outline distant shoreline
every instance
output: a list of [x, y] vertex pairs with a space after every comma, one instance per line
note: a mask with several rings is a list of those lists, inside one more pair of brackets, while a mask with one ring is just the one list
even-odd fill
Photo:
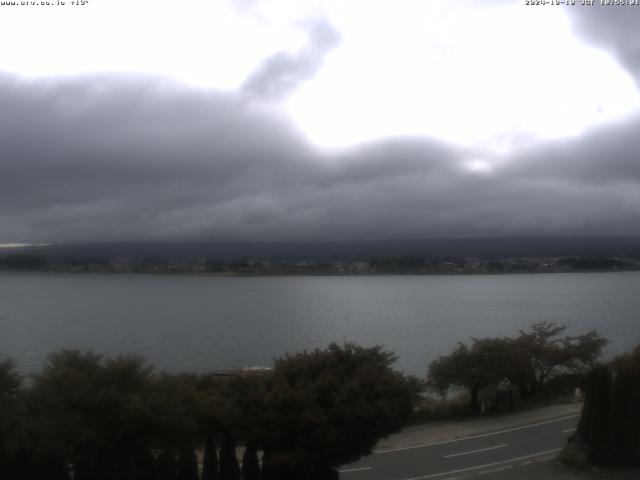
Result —
[[252, 272], [213, 272], [167, 271], [121, 271], [99, 270], [72, 270], [50, 269], [0, 269], [0, 273], [41, 273], [83, 275], [107, 275], [111, 276], [138, 275], [169, 276], [175, 277], [182, 276], [216, 278], [247, 278], [292, 277], [375, 277], [408, 276], [452, 277], [463, 276], [500, 276], [523, 275], [564, 274], [571, 274], [582, 273], [586, 274], [640, 272], [640, 268], [623, 269], [577, 270], [537, 271], [480, 272], [415, 272], [409, 271], [403, 272], [399, 271], [355, 273], [351, 272]]

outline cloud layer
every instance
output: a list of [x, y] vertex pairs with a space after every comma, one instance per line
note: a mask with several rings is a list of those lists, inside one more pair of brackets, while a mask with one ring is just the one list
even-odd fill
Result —
[[221, 240], [302, 240], [435, 237], [439, 236], [581, 234], [640, 235], [640, 164], [638, 160], [640, 118], [592, 131], [576, 140], [543, 144], [487, 170], [468, 169], [468, 152], [425, 138], [399, 138], [371, 143], [358, 148], [331, 154], [314, 150], [287, 120], [276, 111], [250, 103], [242, 96], [190, 89], [153, 77], [96, 76], [68, 79], [31, 80], [6, 75], [0, 78], [0, 242], [39, 242], [176, 239]]

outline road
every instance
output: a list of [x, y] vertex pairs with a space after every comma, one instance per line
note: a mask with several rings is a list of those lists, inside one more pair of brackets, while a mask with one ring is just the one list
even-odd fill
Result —
[[556, 418], [473, 435], [461, 438], [431, 443], [378, 450], [371, 455], [355, 463], [342, 467], [340, 478], [344, 480], [460, 480], [473, 477], [487, 479], [498, 478], [506, 478], [505, 472], [513, 473], [512, 478], [519, 478], [516, 469], [550, 461], [556, 457], [559, 451], [566, 443], [567, 437], [574, 432], [579, 418], [577, 413]]

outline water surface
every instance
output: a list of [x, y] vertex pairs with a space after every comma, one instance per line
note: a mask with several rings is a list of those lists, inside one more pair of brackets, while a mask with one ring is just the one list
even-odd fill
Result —
[[249, 278], [193, 276], [14, 273], [0, 273], [0, 357], [12, 357], [24, 372], [38, 371], [47, 353], [63, 348], [91, 349], [103, 354], [140, 353], [158, 368], [174, 371], [220, 369], [271, 364], [272, 359], [288, 351], [326, 346], [330, 342], [352, 341], [366, 345], [381, 344], [400, 355], [396, 366], [410, 373], [422, 374], [433, 357], [448, 352], [457, 342], [472, 337], [512, 335], [534, 322], [546, 320], [569, 325], [569, 333], [581, 333], [595, 328], [611, 341], [606, 353], [610, 356], [640, 343], [640, 272], [611, 273], [447, 276], [268, 277]]

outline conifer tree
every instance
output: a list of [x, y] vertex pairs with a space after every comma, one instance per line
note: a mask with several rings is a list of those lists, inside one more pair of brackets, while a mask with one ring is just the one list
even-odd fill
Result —
[[260, 480], [260, 468], [258, 458], [258, 452], [255, 443], [248, 443], [246, 446], [243, 457], [242, 474], [242, 480]]
[[219, 480], [218, 469], [218, 461], [216, 443], [214, 434], [208, 431], [205, 436], [205, 443], [202, 476], [202, 480]]
[[588, 436], [588, 456], [590, 460], [595, 463], [606, 463], [606, 457], [607, 445], [611, 406], [611, 388], [612, 382], [610, 370], [604, 366], [595, 368], [595, 374], [592, 395], [592, 399], [590, 420]]
[[199, 480], [197, 458], [195, 452], [192, 448], [183, 447], [179, 453], [178, 462], [178, 474], [177, 476], [178, 480]]
[[620, 465], [624, 464], [625, 450], [626, 432], [629, 427], [628, 423], [629, 409], [633, 388], [633, 376], [628, 372], [623, 370], [616, 373], [612, 386], [612, 390], [610, 422], [609, 428], [607, 434], [607, 447], [606, 460], [608, 465]]
[[220, 454], [220, 480], [241, 480], [241, 473], [236, 454], [236, 443], [229, 433], [225, 433], [222, 438], [222, 444]]

